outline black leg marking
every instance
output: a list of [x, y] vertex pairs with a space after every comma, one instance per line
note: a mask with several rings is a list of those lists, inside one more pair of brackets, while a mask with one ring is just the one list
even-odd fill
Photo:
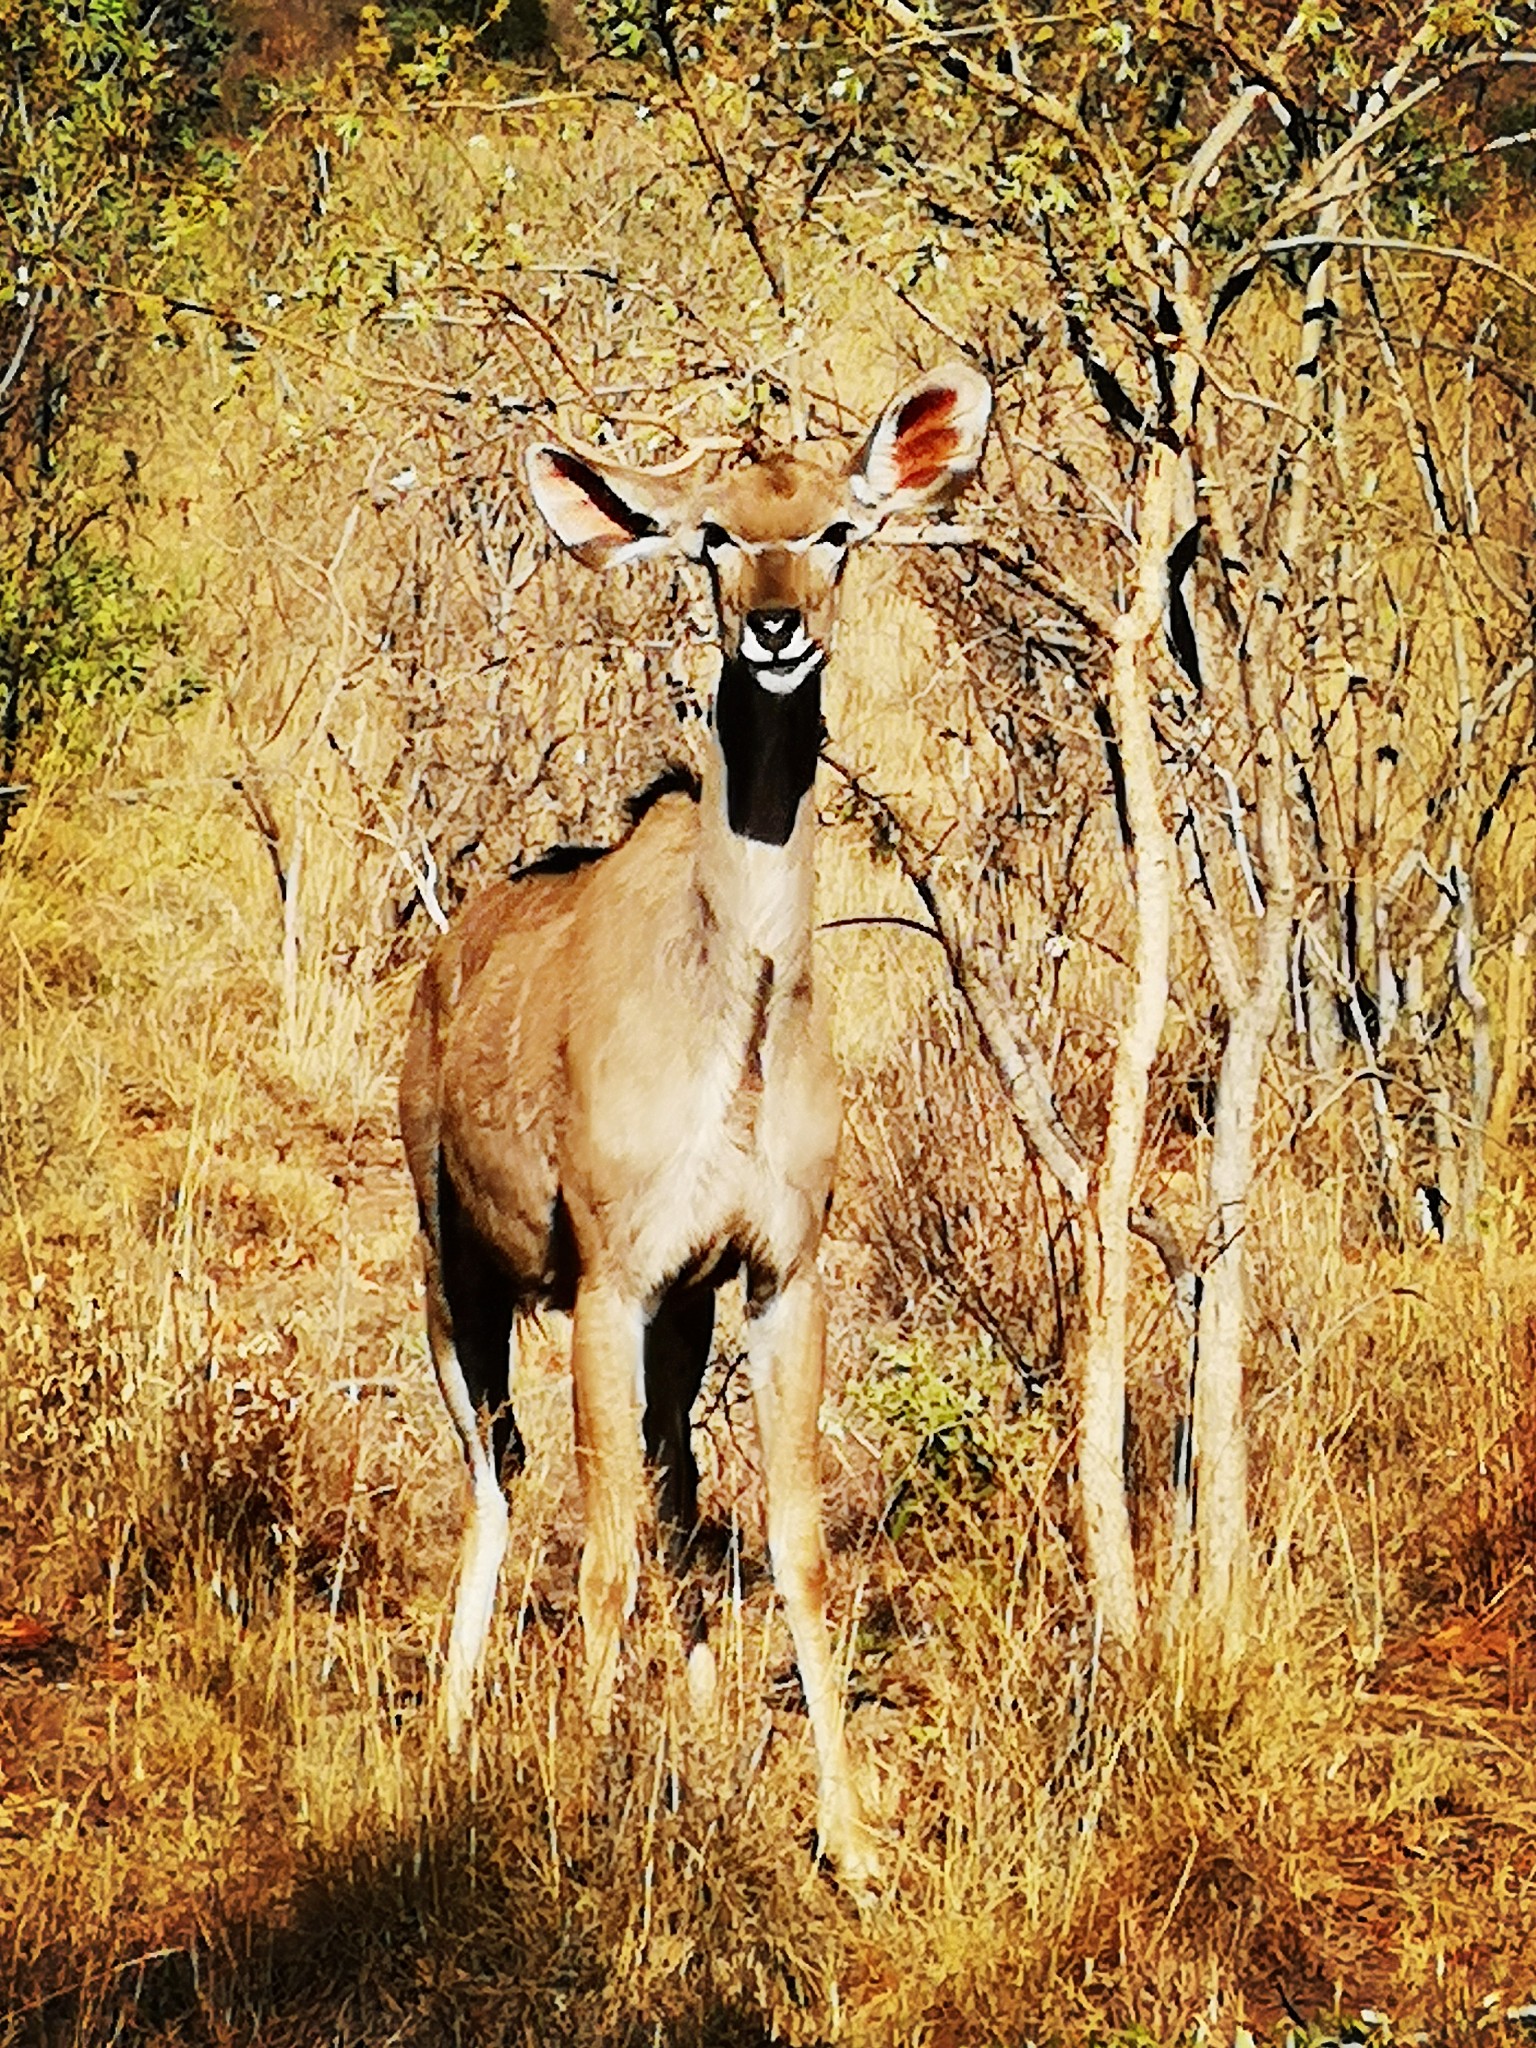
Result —
[[685, 1547], [697, 1521], [698, 1472], [691, 1445], [691, 1411], [708, 1367], [715, 1309], [714, 1288], [710, 1285], [675, 1286], [661, 1301], [647, 1328], [644, 1343], [645, 1390], [644, 1441], [647, 1458], [657, 1470], [659, 1512], [676, 1543]]
[[455, 1352], [472, 1404], [492, 1417], [492, 1460], [498, 1478], [505, 1483], [523, 1470], [526, 1452], [510, 1405], [510, 1341], [517, 1299], [516, 1291], [499, 1259], [466, 1219], [447, 1174], [439, 1169], [438, 1251], [442, 1291]]

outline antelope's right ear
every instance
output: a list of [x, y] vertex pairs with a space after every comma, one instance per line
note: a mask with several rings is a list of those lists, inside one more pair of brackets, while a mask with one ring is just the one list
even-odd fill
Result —
[[674, 531], [675, 504], [662, 481], [629, 469], [600, 467], [555, 444], [537, 444], [528, 450], [524, 466], [535, 503], [556, 537], [589, 567], [602, 568], [665, 553], [678, 546]]

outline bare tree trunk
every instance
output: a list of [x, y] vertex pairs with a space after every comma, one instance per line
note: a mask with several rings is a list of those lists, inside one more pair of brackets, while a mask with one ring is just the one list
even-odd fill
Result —
[[301, 936], [299, 904], [305, 846], [305, 788], [300, 780], [295, 789], [290, 849], [282, 905], [281, 979], [285, 1045], [290, 1055], [298, 1050], [300, 1033], [299, 981]]
[[[1258, 860], [1244, 863], [1255, 891], [1264, 876], [1253, 974], [1242, 963], [1238, 938], [1213, 899], [1192, 886], [1188, 901], [1203, 935], [1229, 1022], [1218, 1078], [1206, 1202], [1205, 1262], [1199, 1299], [1192, 1401], [1194, 1536], [1200, 1620], [1229, 1662], [1241, 1655], [1248, 1633], [1251, 1586], [1247, 1489], [1248, 1464], [1243, 1399], [1247, 1306], [1246, 1235], [1258, 1102], [1266, 1055], [1281, 1017], [1295, 932], [1296, 899], [1285, 774], [1286, 753], [1270, 637], [1266, 634], [1248, 679], [1257, 767]], [[1277, 616], [1274, 606], [1264, 607], [1264, 620]]]
[[1251, 996], [1231, 1020], [1219, 1074], [1209, 1181], [1209, 1210], [1217, 1236], [1203, 1279], [1198, 1326], [1193, 1418], [1200, 1617], [1219, 1637], [1223, 1658], [1233, 1660], [1243, 1652], [1249, 1625], [1251, 1584], [1248, 1508], [1248, 1462], [1243, 1393], [1247, 1301], [1246, 1220], [1252, 1181], [1256, 1111], [1265, 1058], [1281, 1011], [1290, 935], [1291, 905], [1276, 890], [1267, 904], [1261, 968]]
[[1476, 1242], [1477, 1217], [1485, 1182], [1487, 1137], [1494, 1087], [1491, 1014], [1487, 998], [1476, 978], [1475, 963], [1477, 931], [1476, 906], [1472, 878], [1465, 865], [1452, 869], [1457, 898], [1452, 956], [1454, 981], [1470, 1019], [1469, 1072], [1470, 1084], [1464, 1129], [1460, 1203], [1455, 1221], [1457, 1241], [1468, 1246]]
[[1506, 975], [1503, 1034], [1497, 1077], [1488, 1122], [1488, 1138], [1496, 1153], [1508, 1145], [1514, 1107], [1525, 1068], [1530, 979], [1530, 954], [1532, 935], [1536, 928], [1536, 912], [1523, 919], [1513, 935]]
[[1432, 917], [1407, 960], [1403, 976], [1403, 1013], [1418, 1067], [1423, 1098], [1430, 1108], [1434, 1151], [1434, 1195], [1439, 1205], [1429, 1220], [1442, 1236], [1454, 1225], [1461, 1202], [1461, 1178], [1457, 1136], [1448, 1087], [1438, 1066], [1433, 1032], [1426, 1012], [1425, 957], [1449, 919], [1449, 903], [1442, 888]]
[[[1206, 1211], [1208, 1257], [1200, 1299], [1193, 1401], [1195, 1521], [1199, 1621], [1229, 1663], [1243, 1655], [1250, 1626], [1251, 1572], [1244, 1378], [1247, 1329], [1246, 1223], [1253, 1176], [1257, 1106], [1267, 1052], [1281, 1016], [1294, 931], [1296, 900], [1287, 778], [1289, 751], [1282, 723], [1281, 640], [1293, 575], [1308, 540], [1316, 462], [1315, 435], [1321, 408], [1321, 355], [1326, 336], [1330, 264], [1325, 247], [1314, 262], [1302, 305], [1294, 414], [1298, 431], [1288, 459], [1289, 491], [1283, 523], [1232, 674], [1236, 702], [1246, 701], [1256, 785], [1257, 862], [1245, 855], [1242, 817], [1234, 802], [1233, 836], [1257, 919], [1254, 966], [1245, 968], [1237, 932], [1224, 922], [1215, 897], [1196, 905], [1228, 1016], [1228, 1032], [1218, 1077]], [[1319, 213], [1319, 232], [1337, 233], [1343, 209], [1334, 199]], [[1230, 519], [1230, 499], [1219, 489], [1208, 497], [1219, 528]], [[1237, 560], [1234, 535], [1220, 535], [1224, 556]]]
[[[1162, 809], [1159, 766], [1152, 724], [1150, 679], [1163, 622], [1179, 453], [1160, 442], [1155, 448], [1143, 494], [1137, 572], [1130, 605], [1117, 621], [1110, 677], [1111, 710], [1123, 778], [1134, 873], [1135, 926], [1130, 997], [1116, 1050], [1102, 1162], [1093, 1188], [1088, 1231], [1089, 1316], [1080, 1392], [1079, 1463], [1085, 1549], [1095, 1610], [1107, 1638], [1123, 1646], [1134, 1641], [1138, 1624], [1136, 1577], [1124, 1476], [1127, 1312], [1131, 1261], [1130, 1214], [1145, 1125], [1149, 1072], [1161, 1038], [1168, 1000], [1172, 904], [1172, 845]], [[1192, 359], [1178, 364], [1186, 401], [1195, 372]]]

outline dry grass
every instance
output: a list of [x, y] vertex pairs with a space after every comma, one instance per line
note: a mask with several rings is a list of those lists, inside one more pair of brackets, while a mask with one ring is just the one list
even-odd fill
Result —
[[[1524, 1245], [1491, 1243], [1482, 1268], [1438, 1257], [1302, 1260], [1333, 1191], [1273, 1188], [1257, 1514], [1267, 1531], [1264, 1643], [1231, 1696], [1218, 1696], [1174, 1655], [1118, 1678], [1096, 1662], [1067, 1523], [1066, 1412], [1056, 1391], [1022, 1410], [1002, 1357], [933, 1310], [867, 1291], [885, 1194], [856, 1174], [828, 1260], [840, 1283], [831, 1493], [856, 1742], [893, 1854], [884, 1899], [861, 1915], [813, 1867], [810, 1745], [765, 1571], [750, 1437], [724, 1371], [707, 1419], [706, 1501], [723, 1541], [710, 1581], [723, 1680], [717, 1714], [699, 1724], [689, 1708], [666, 1579], [649, 1576], [613, 1745], [599, 1751], [581, 1723], [568, 1401], [555, 1330], [527, 1347], [520, 1396], [531, 1440], [488, 1704], [470, 1768], [453, 1773], [432, 1738], [430, 1704], [457, 1518], [457, 1472], [422, 1357], [409, 1202], [387, 1108], [399, 988], [369, 997], [377, 1064], [353, 1069], [345, 1101], [300, 1087], [286, 1066], [275, 947], [234, 915], [260, 874], [228, 807], [111, 800], [101, 788], [34, 804], [5, 873], [3, 1617], [39, 1624], [0, 1660], [0, 1877], [7, 2037], [18, 2041], [207, 2040], [978, 2041], [1281, 2023], [1287, 2013], [1374, 2008], [1452, 2036], [1474, 2028], [1483, 1998], [1524, 1999], [1536, 1968], [1530, 1761], [1531, 1287]], [[163, 740], [129, 764], [138, 787], [166, 766]]]
[[[1263, 1185], [1254, 1421], [1263, 1641], [1225, 1690], [1154, 1626], [1143, 1668], [1113, 1672], [1097, 1657], [1070, 1528], [1070, 1428], [1026, 1162], [944, 1004], [933, 948], [908, 933], [839, 929], [823, 942], [850, 1093], [850, 1144], [826, 1261], [835, 1297], [828, 1485], [855, 1744], [892, 1851], [885, 1895], [861, 1912], [813, 1867], [811, 1747], [765, 1566], [753, 1448], [723, 1347], [702, 1430], [720, 1701], [702, 1722], [689, 1708], [667, 1580], [648, 1573], [611, 1744], [583, 1727], [573, 1592], [578, 1523], [558, 1329], [535, 1334], [518, 1368], [532, 1466], [519, 1492], [489, 1698], [469, 1766], [451, 1770], [431, 1731], [461, 1481], [425, 1364], [410, 1201], [393, 1125], [394, 1067], [423, 923], [400, 861], [430, 823], [447, 893], [550, 839], [611, 832], [622, 795], [696, 735], [673, 711], [705, 672], [684, 632], [700, 594], [637, 578], [606, 593], [519, 541], [505, 428], [368, 388], [360, 364], [454, 382], [487, 346], [511, 390], [553, 379], [522, 328], [465, 333], [424, 319], [405, 334], [371, 321], [322, 375], [229, 364], [200, 336], [144, 380], [161, 428], [141, 542], [192, 590], [206, 700], [78, 785], [33, 798], [0, 864], [0, 2042], [910, 2043], [1219, 2037], [1365, 2008], [1458, 2040], [1536, 1990], [1536, 1787], [1531, 1766], [1536, 1266], [1520, 1200], [1492, 1203], [1481, 1257], [1361, 1252], [1350, 1132], [1300, 1165], [1277, 1143]], [[540, 302], [589, 384], [653, 385], [611, 405], [636, 440], [664, 400], [687, 429], [744, 421], [787, 344], [670, 137], [588, 111], [415, 148], [367, 135], [331, 203], [353, 241], [407, 244], [516, 201], [521, 258], [625, 263], [634, 298], [562, 273]], [[1056, 771], [996, 738], [983, 673], [945, 651], [910, 570], [858, 566], [833, 722], [841, 751], [975, 878], [1001, 784]], [[1085, 850], [971, 906], [979, 928], [1015, 931], [1021, 998], [1055, 1019], [1052, 1052], [1089, 1119], [1104, 1046], [1101, 957], [1045, 966], [1045, 933], [1113, 929], [1115, 889]], [[1138, 1523], [1156, 1622], [1171, 1584], [1170, 1440], [1182, 1344], [1150, 1264], [1137, 1326]], [[830, 381], [864, 405], [926, 341], [828, 263], [805, 283], [824, 326], [859, 338]], [[292, 291], [340, 228], [254, 200], [206, 260]], [[825, 835], [826, 914], [911, 907], [856, 832]], [[1176, 1074], [1151, 1173], [1175, 1213], [1199, 1137], [1178, 1126]], [[1060, 726], [1063, 773], [1086, 777], [1082, 733]], [[267, 175], [298, 190], [308, 158], [298, 144]], [[1028, 1402], [1009, 1355], [1045, 1382]]]

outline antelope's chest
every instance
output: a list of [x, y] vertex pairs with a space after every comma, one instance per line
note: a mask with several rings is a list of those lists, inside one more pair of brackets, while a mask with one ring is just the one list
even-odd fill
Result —
[[593, 1138], [592, 1156], [575, 1190], [608, 1252], [640, 1284], [652, 1287], [709, 1255], [732, 1250], [788, 1268], [817, 1240], [829, 1190], [839, 1122], [839, 1102], [830, 1052], [808, 983], [784, 989], [766, 961], [744, 985], [706, 1009], [696, 1004], [671, 1016], [632, 1016], [622, 1047], [614, 1044], [572, 1091], [583, 1096], [582, 1122]]

